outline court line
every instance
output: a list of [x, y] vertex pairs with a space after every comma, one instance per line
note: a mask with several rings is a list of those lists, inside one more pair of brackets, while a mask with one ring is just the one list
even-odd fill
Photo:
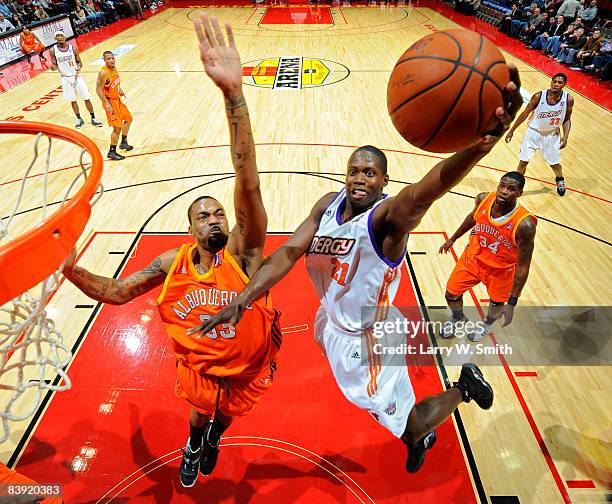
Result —
[[[202, 149], [217, 148], [228, 148], [230, 144], [218, 144], [216, 145], [206, 145], [185, 147], [144, 152], [140, 153], [128, 154], [125, 158], [130, 158], [151, 155]], [[360, 147], [356, 145], [321, 143], [293, 142], [263, 142], [254, 144], [257, 146], [281, 146], [332, 147], [350, 148], [353, 149]], [[381, 148], [382, 151], [433, 158], [441, 160], [446, 159], [446, 157], [434, 154], [386, 148]], [[576, 193], [611, 204], [612, 201], [596, 195], [568, 187], [567, 190]], [[480, 164], [476, 164], [477, 167], [495, 171], [506, 174], [507, 170], [502, 169]], [[555, 183], [529, 176], [525, 176], [526, 179], [536, 181], [548, 185], [557, 187]], [[54, 170], [50, 170], [49, 173], [54, 173], [80, 167], [80, 165], [72, 165]], [[20, 178], [0, 183], [0, 187], [8, 184], [20, 182], [22, 179]], [[43, 173], [30, 175], [28, 179], [42, 176]]]
[[[292, 454], [314, 464], [322, 469], [335, 478], [353, 493], [362, 504], [366, 504], [364, 501], [347, 482], [325, 467], [317, 462], [301, 454], [291, 450], [269, 444], [237, 442], [238, 443], [226, 443], [222, 442], [220, 446], [253, 446], [270, 448]], [[374, 500], [351, 478], [339, 468], [321, 456], [299, 446], [273, 439], [247, 436], [233, 436], [224, 438], [227, 440], [245, 438], [268, 440], [290, 445], [300, 449], [321, 459], [345, 476], [360, 489], [366, 497], [374, 504]], [[155, 467], [144, 473], [124, 487], [119, 492], [123, 492], [143, 478], [148, 474], [173, 461], [177, 460], [182, 457], [180, 455], [174, 458], [166, 460]], [[132, 474], [116, 485], [97, 501], [99, 504], [111, 492], [136, 473]], [[147, 464], [147, 466], [177, 451], [175, 450]], [[116, 494], [107, 501], [108, 504], [120, 495]]]
[[[470, 471], [476, 491], [481, 504], [488, 504], [487, 496], [469, 440], [459, 408], [456, 408], [452, 415], [455, 421], [456, 429], [462, 442], [461, 444], [469, 466]], [[404, 259], [411, 278], [411, 283], [413, 287], [422, 317], [427, 321], [431, 321], [428, 311], [410, 256], [407, 253]], [[435, 358], [436, 366], [442, 377], [442, 382], [448, 388], [452, 387], [441, 353], [436, 353]], [[431, 325], [428, 325], [427, 335], [434, 347], [439, 348], [438, 343]], [[425, 235], [442, 233], [433, 231], [434, 232], [412, 232], [409, 234], [420, 234]]]
[[308, 330], [309, 328], [308, 324], [301, 324], [301, 325], [282, 327], [281, 330], [284, 334], [299, 332]]
[[[506, 359], [500, 352], [497, 355], [504, 369], [512, 387], [530, 426], [555, 482], [563, 499], [566, 504], [571, 504], [572, 502], [568, 492], [565, 487], [552, 457], [538, 428], [534, 418], [530, 410]], [[485, 313], [472, 288], [469, 291], [476, 308], [483, 319], [485, 318]], [[455, 261], [457, 263], [459, 259], [452, 245], [450, 250]], [[497, 341], [493, 333], [490, 333], [490, 338], [494, 345], [497, 345]], [[446, 241], [449, 239], [448, 234], [444, 230], [443, 234]]]

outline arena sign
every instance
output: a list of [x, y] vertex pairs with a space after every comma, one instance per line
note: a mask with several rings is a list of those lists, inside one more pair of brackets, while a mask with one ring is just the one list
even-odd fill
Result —
[[345, 66], [339, 63], [315, 58], [309, 58], [298, 56], [281, 56], [250, 61], [243, 64], [243, 80], [245, 84], [277, 90], [297, 90], [337, 83], [348, 77], [350, 70]]

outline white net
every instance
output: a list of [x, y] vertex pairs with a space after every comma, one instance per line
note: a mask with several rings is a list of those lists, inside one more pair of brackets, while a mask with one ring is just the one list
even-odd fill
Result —
[[[59, 285], [62, 266], [38, 285], [0, 307], [0, 442], [6, 441], [11, 434], [11, 423], [26, 420], [38, 409], [48, 391], [62, 391], [70, 388], [71, 382], [65, 370], [73, 356], [46, 310], [46, 304]], [[54, 202], [48, 190], [53, 139], [39, 132], [34, 139], [33, 156], [20, 182], [14, 205], [9, 210], [9, 214], [0, 220], [0, 247], [10, 241], [12, 229], [15, 235], [27, 231], [27, 227], [47, 221], [52, 209], [59, 208], [67, 202], [78, 182], [87, 178], [91, 165], [84, 163], [85, 149], [80, 152], [77, 176], [63, 185], [59, 199]], [[32, 192], [42, 193], [37, 205], [32, 202]], [[103, 193], [101, 184], [91, 203], [93, 205]], [[28, 218], [17, 223], [18, 218], [26, 214]], [[38, 154], [42, 146], [45, 152], [42, 156]], [[35, 184], [33, 192], [27, 184]], [[42, 170], [37, 166], [42, 163]]]

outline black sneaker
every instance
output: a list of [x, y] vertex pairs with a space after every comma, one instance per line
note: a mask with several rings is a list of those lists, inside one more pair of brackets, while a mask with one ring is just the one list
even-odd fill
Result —
[[493, 390], [489, 383], [485, 381], [482, 373], [476, 365], [471, 363], [463, 364], [459, 380], [453, 385], [461, 391], [464, 402], [469, 402], [473, 399], [482, 409], [487, 409], [491, 408], [493, 402], [494, 396]]
[[125, 156], [122, 155], [117, 153], [118, 152], [110, 152], [107, 154], [107, 158], [111, 160], [121, 160], [125, 159]]
[[91, 120], [91, 124], [97, 127], [102, 127], [103, 125], [102, 123], [95, 118], [92, 118]]
[[81, 128], [84, 124], [84, 120], [82, 118], [78, 118], [76, 122], [75, 127], [77, 129]]
[[558, 180], [557, 182], [556, 180], [557, 188], [557, 192], [559, 196], [564, 196], [566, 192], [566, 185], [564, 180]]
[[426, 451], [430, 450], [435, 444], [437, 437], [435, 431], [432, 431], [416, 443], [412, 445], [407, 443], [407, 450], [408, 452], [406, 464], [406, 471], [410, 473], [415, 473], [420, 469], [424, 462]]
[[125, 141], [122, 141], [119, 146], [120, 149], [124, 150], [129, 151], [133, 150], [134, 147], [130, 145]]
[[188, 488], [194, 486], [197, 480], [198, 475], [198, 471], [200, 467], [200, 461], [201, 449], [198, 449], [197, 452], [193, 452], [190, 447], [189, 439], [186, 446], [183, 450], [182, 448], [183, 458], [180, 467], [180, 479], [182, 486]]
[[208, 425], [204, 435], [202, 453], [200, 463], [200, 471], [202, 475], [207, 476], [211, 474], [216, 466], [219, 454], [219, 450], [220, 438], [214, 446], [209, 439], [209, 433], [212, 426], [212, 421]]

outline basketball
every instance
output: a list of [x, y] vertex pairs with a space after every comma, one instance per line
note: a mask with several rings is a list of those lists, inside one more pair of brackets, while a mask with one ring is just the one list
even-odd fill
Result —
[[498, 123], [494, 111], [503, 104], [502, 91], [509, 81], [509, 73], [503, 56], [494, 44], [478, 33], [463, 29], [448, 29], [430, 34], [416, 42], [400, 57], [393, 70], [388, 84], [387, 95], [388, 110], [395, 127], [404, 139], [414, 146], [430, 152], [456, 152], [476, 143], [483, 134], [494, 129]]

